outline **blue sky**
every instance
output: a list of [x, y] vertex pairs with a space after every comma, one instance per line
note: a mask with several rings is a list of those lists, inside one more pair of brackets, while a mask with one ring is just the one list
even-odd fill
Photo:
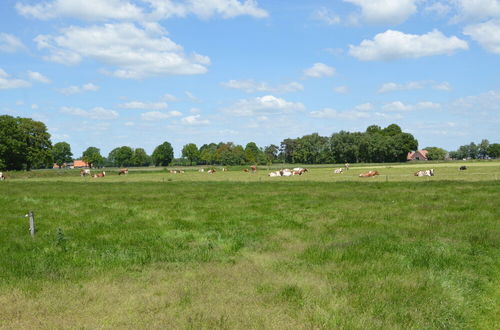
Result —
[[485, 138], [500, 143], [500, 0], [290, 0], [286, 1], [204, 0], [3, 0], [0, 4], [0, 113], [33, 118], [47, 123], [53, 142], [68, 141], [76, 158], [89, 146], [99, 147], [104, 155], [117, 146], [143, 147], [149, 153], [163, 141], [171, 141], [177, 156], [184, 144], [230, 141], [243, 145], [251, 141], [263, 146], [315, 132], [326, 136], [341, 130], [362, 131], [370, 124], [385, 126], [394, 122], [415, 135], [421, 147], [440, 146], [453, 151], [460, 145]]

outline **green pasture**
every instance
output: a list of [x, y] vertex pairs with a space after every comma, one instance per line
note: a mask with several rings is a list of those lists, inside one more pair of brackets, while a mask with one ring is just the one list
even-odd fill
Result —
[[[243, 173], [240, 167], [211, 175], [187, 168], [185, 174], [171, 174], [164, 170], [132, 169], [127, 176], [118, 176], [116, 170], [108, 169], [105, 179], [81, 178], [77, 171], [59, 170], [7, 173], [8, 179], [0, 183], [0, 329], [114, 328], [242, 329], [494, 329], [500, 326], [500, 162], [467, 162], [467, 171], [457, 171], [461, 163], [353, 166], [347, 173], [335, 175], [332, 167], [314, 167], [303, 176], [270, 178], [264, 166], [256, 173]], [[38, 232], [35, 238], [29, 236], [26, 212], [35, 211]], [[435, 168], [435, 177], [413, 177], [414, 171], [428, 169]], [[360, 172], [374, 169], [382, 174], [375, 178], [358, 178]]]

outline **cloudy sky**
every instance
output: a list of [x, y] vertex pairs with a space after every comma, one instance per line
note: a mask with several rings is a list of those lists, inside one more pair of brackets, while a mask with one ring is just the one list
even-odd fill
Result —
[[47, 123], [53, 142], [68, 141], [77, 157], [89, 146], [99, 146], [105, 156], [113, 148], [124, 145], [144, 148], [149, 152], [165, 140], [172, 143], [177, 155], [184, 144], [229, 141], [241, 144], [253, 141], [262, 146], [315, 132], [326, 135], [342, 130], [363, 130], [370, 124], [385, 126], [393, 122], [414, 134], [422, 147], [438, 146], [453, 150], [460, 145], [485, 138], [500, 143], [500, 0], [143, 0], [1, 0], [0, 5], [0, 114], [30, 117]]

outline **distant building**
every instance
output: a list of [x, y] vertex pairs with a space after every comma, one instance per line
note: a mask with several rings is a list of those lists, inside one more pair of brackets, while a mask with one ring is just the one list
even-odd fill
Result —
[[408, 153], [407, 158], [408, 161], [417, 160], [428, 160], [427, 155], [428, 151], [426, 150], [416, 150], [418, 151], [413, 151]]
[[74, 161], [71, 168], [88, 168], [90, 167], [88, 163], [83, 161], [84, 160], [74, 160]]

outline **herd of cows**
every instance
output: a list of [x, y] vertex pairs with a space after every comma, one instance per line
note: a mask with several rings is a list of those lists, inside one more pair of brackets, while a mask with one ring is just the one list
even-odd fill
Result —
[[[270, 177], [288, 177], [297, 175], [301, 175], [309, 171], [307, 168], [299, 168], [287, 169], [283, 169], [271, 172], [267, 175]], [[105, 171], [92, 174], [90, 169], [80, 169], [80, 176], [83, 177], [89, 176], [95, 178], [102, 178], [106, 176]], [[420, 170], [414, 173], [414, 176], [422, 177], [429, 176], [434, 176], [434, 169], [427, 170]], [[370, 171], [359, 174], [359, 177], [372, 177], [380, 175], [379, 171]], [[341, 174], [349, 170], [349, 164], [346, 163], [343, 168], [334, 169], [334, 174]], [[253, 165], [248, 168], [243, 169], [244, 172], [251, 173], [257, 173], [257, 166]], [[208, 170], [202, 168], [197, 171], [212, 174], [216, 173], [216, 169], [212, 168]], [[125, 168], [118, 170], [118, 175], [124, 175], [128, 174], [129, 170]], [[168, 172], [172, 174], [181, 174], [185, 173], [184, 170], [179, 170], [175, 169]], [[0, 181], [6, 180], [6, 178], [2, 171], [0, 174]], [[459, 167], [459, 171], [467, 170], [467, 166], [463, 165]], [[220, 170], [223, 172], [227, 171], [227, 167]]]

